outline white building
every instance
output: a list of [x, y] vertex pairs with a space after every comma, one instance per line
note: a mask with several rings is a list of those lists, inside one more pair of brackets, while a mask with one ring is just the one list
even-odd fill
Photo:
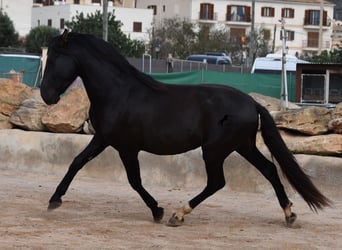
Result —
[[7, 14], [13, 23], [15, 30], [20, 34], [18, 35], [22, 37], [27, 35], [31, 29], [31, 15], [32, 1], [26, 0], [1, 0], [0, 5], [1, 10]]
[[[32, 8], [32, 17], [31, 24], [32, 28], [42, 25], [46, 25], [63, 30], [65, 27], [65, 21], [71, 21], [72, 17], [82, 12], [85, 15], [98, 11], [102, 12], [102, 6], [99, 4], [70, 4], [63, 2], [58, 2], [58, 4]], [[148, 9], [140, 9], [121, 7], [117, 7], [112, 4], [108, 8], [108, 12], [112, 12], [114, 11], [115, 19], [122, 22], [121, 30], [132, 39], [138, 39], [146, 42], [149, 41], [149, 32], [152, 28], [153, 16], [152, 10]]]
[[[322, 50], [330, 50], [332, 45], [331, 39], [332, 33], [332, 27], [331, 22], [333, 17], [334, 5], [327, 0], [323, 0], [322, 13], [322, 24], [320, 26], [321, 0], [256, 0], [254, 9], [255, 25], [256, 30], [263, 28], [270, 41], [274, 42], [274, 50], [277, 51], [281, 50], [282, 42], [280, 35], [281, 19], [284, 18], [287, 35], [287, 45], [290, 54], [312, 53], [316, 53]], [[215, 28], [220, 28], [224, 27], [228, 29], [230, 33], [230, 38], [233, 43], [239, 41], [249, 33], [251, 29], [253, 12], [251, 0], [178, 0], [137, 0], [136, 7], [153, 9], [155, 22], [159, 22], [164, 18], [178, 17], [188, 19], [197, 24], [208, 24]]]

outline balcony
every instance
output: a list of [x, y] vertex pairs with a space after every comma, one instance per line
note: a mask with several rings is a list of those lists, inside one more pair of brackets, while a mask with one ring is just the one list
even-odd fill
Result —
[[230, 23], [228, 24], [246, 25], [250, 25], [251, 19], [250, 15], [244, 15], [230, 14], [226, 14], [226, 22]]
[[[302, 43], [303, 50], [312, 51], [318, 51], [319, 49], [319, 40], [315, 39], [309, 39], [307, 40], [303, 40]], [[328, 40], [324, 40], [326, 41], [322, 41], [322, 47], [321, 49], [325, 50], [329, 50], [330, 48], [331, 42]]]
[[216, 11], [215, 13], [211, 12], [199, 12], [199, 22], [210, 23], [217, 22], [218, 17], [218, 13]]
[[[304, 23], [304, 28], [309, 29], [319, 29], [320, 27], [320, 21], [319, 17], [317, 18], [304, 19], [303, 25]], [[329, 18], [325, 19], [327, 20], [323, 20], [323, 24], [322, 27], [323, 29], [327, 29], [330, 28], [331, 24], [331, 19]]]

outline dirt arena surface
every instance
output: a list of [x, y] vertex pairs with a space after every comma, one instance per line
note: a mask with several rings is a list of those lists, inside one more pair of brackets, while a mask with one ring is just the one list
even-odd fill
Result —
[[162, 224], [153, 223], [151, 214], [137, 194], [126, 183], [119, 184], [98, 178], [92, 178], [82, 175], [77, 176], [64, 199], [62, 207], [50, 213], [46, 210], [48, 201], [62, 175], [37, 175], [9, 170], [1, 170], [0, 181], [0, 249], [193, 249], [330, 249], [342, 249], [342, 198], [334, 199], [334, 207], [326, 209], [318, 214], [312, 213], [306, 204], [298, 196], [290, 197], [294, 204], [293, 210], [299, 216], [293, 228], [286, 228], [284, 221], [283, 214], [274, 195], [251, 193], [239, 193], [223, 190], [207, 200], [185, 218], [185, 223], [182, 227], [172, 228], [165, 226], [167, 220], [175, 210], [197, 193], [199, 189], [147, 186], [146, 187], [166, 211]]

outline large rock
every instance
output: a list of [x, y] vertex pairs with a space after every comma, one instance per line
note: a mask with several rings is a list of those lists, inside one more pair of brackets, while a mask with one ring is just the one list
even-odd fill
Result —
[[42, 131], [46, 130], [45, 127], [42, 122], [42, 117], [46, 112], [48, 106], [43, 102], [39, 100], [33, 99], [35, 98], [31, 98], [23, 101], [19, 109], [12, 113], [12, 114], [9, 120], [11, 123], [23, 129], [33, 131]]
[[[280, 100], [276, 98], [267, 96], [257, 93], [250, 93], [249, 95], [256, 101], [263, 106], [270, 112], [274, 111], [278, 111], [281, 109], [280, 104]], [[297, 105], [293, 103], [289, 102], [289, 109], [298, 109], [301, 108]]]
[[88, 116], [90, 104], [87, 94], [83, 88], [73, 88], [68, 91], [60, 100], [57, 104], [50, 106], [47, 111], [42, 118], [42, 123], [47, 127], [49, 131], [53, 132], [68, 133], [78, 132], [82, 130], [83, 125]]
[[329, 130], [330, 130], [337, 134], [342, 134], [342, 103], [338, 103], [340, 104], [337, 104], [335, 109], [332, 112], [332, 119], [328, 124], [328, 126]]
[[326, 108], [320, 107], [306, 107], [300, 109], [281, 112], [273, 113], [273, 117], [275, 121], [278, 128], [286, 129], [296, 131], [304, 134], [311, 135], [316, 135], [323, 134], [329, 131], [328, 124], [331, 119], [332, 115], [332, 111]]
[[331, 134], [311, 136], [305, 136], [295, 135], [282, 131], [281, 134], [287, 145], [290, 150], [295, 153], [306, 154], [319, 155], [342, 156], [342, 135], [338, 134]]
[[0, 129], [9, 129], [13, 128], [13, 126], [9, 121], [9, 117], [0, 113]]
[[25, 84], [10, 80], [11, 79], [0, 79], [0, 113], [1, 113], [9, 117], [16, 109], [18, 109], [22, 101], [26, 99], [31, 97], [33, 93], [33, 89]]

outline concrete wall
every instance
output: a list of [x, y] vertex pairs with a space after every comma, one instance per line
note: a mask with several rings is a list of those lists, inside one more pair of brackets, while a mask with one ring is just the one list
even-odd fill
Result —
[[[29, 132], [13, 129], [11, 130], [0, 130], [0, 171], [8, 170], [21, 172], [42, 173], [48, 175], [55, 175], [59, 178], [63, 177], [71, 161], [87, 144], [91, 140], [91, 135], [59, 134], [36, 132]], [[171, 156], [157, 156], [143, 152], [139, 154], [143, 184], [148, 185], [159, 185], [169, 189], [185, 187], [198, 187], [199, 191], [205, 186], [206, 177], [200, 149], [183, 154]], [[342, 158], [296, 155], [297, 159], [308, 174], [312, 177], [315, 184], [331, 197], [341, 195], [340, 188], [342, 184]], [[237, 154], [233, 153], [226, 159], [224, 167], [227, 184], [225, 188], [235, 191], [252, 192], [260, 192], [273, 195], [274, 191], [271, 186], [258, 171]], [[116, 151], [108, 147], [104, 152], [90, 162], [81, 170], [78, 174], [99, 178], [110, 179], [116, 182], [127, 183], [126, 175], [121, 162]], [[288, 186], [287, 181], [283, 181], [289, 193], [293, 195], [294, 191]], [[262, 152], [267, 152], [263, 146]]]

